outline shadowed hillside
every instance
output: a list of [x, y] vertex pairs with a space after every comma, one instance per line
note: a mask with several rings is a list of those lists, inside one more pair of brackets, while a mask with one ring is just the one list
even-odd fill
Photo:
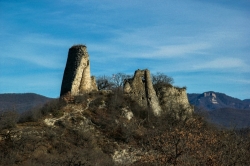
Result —
[[[167, 112], [163, 113], [160, 117], [156, 116], [150, 111], [142, 107], [126, 96], [117, 88], [112, 91], [105, 91], [93, 92], [88, 94], [75, 96], [67, 95], [60, 99], [54, 100], [42, 107], [39, 111], [35, 111], [36, 114], [41, 114], [40, 118], [32, 121], [29, 118], [15, 125], [2, 127], [0, 134], [0, 165], [74, 165], [78, 166], [83, 165], [95, 165], [99, 166], [108, 165], [133, 165], [137, 166], [152, 165], [249, 165], [250, 145], [250, 139], [249, 130], [238, 130], [240, 131], [219, 129], [206, 122], [201, 116], [195, 114], [190, 118], [183, 120]], [[180, 108], [174, 107], [180, 111], [185, 111]], [[6, 118], [2, 116], [1, 123]]]
[[208, 118], [209, 121], [218, 125], [222, 127], [233, 128], [246, 128], [250, 127], [250, 111], [248, 110], [244, 110], [229, 108], [223, 108], [208, 112], [209, 117]]
[[6, 94], [0, 94], [0, 111], [16, 111], [20, 113], [22, 113], [31, 109], [35, 107], [38, 107], [53, 99], [44, 96], [32, 93], [25, 93], [21, 94], [13, 93], [8, 93]]
[[207, 92], [205, 92], [201, 94], [188, 94], [188, 96], [189, 102], [195, 106], [197, 111], [205, 111], [205, 116], [208, 121], [213, 123], [217, 125], [217, 126], [229, 128], [245, 128], [250, 126], [250, 99], [241, 100], [236, 98], [231, 97], [225, 94], [211, 91]]

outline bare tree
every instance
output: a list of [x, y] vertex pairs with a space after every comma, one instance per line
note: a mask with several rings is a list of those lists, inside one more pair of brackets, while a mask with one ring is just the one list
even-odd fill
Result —
[[97, 77], [97, 86], [99, 90], [109, 90], [115, 88], [121, 88], [123, 86], [124, 80], [129, 78], [132, 76], [122, 73], [116, 73], [118, 74], [114, 74], [111, 76], [101, 76]]
[[172, 86], [172, 85], [174, 82], [173, 78], [168, 76], [163, 73], [157, 72], [156, 74], [152, 74], [152, 81], [154, 88], [156, 92], [157, 93], [158, 93], [160, 88], [164, 86]]
[[5, 112], [0, 112], [0, 130], [3, 129], [7, 128], [11, 128], [15, 127], [19, 117], [18, 113], [15, 111], [3, 111]]
[[173, 78], [168, 76], [163, 73], [159, 72], [155, 73], [157, 74], [152, 74], [152, 81], [154, 85], [157, 84], [173, 84], [174, 82]]
[[122, 87], [124, 83], [124, 80], [130, 78], [131, 78], [131, 76], [123, 73], [116, 73], [118, 74], [113, 74], [112, 77], [112, 82], [113, 82], [115, 87], [118, 88]]
[[96, 79], [98, 90], [107, 90], [112, 89], [112, 88], [114, 85], [111, 81], [112, 78], [108, 76], [104, 76], [106, 75], [97, 77], [97, 81]]

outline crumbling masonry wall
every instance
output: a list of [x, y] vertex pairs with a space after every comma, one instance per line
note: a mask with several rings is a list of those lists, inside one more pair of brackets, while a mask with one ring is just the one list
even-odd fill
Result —
[[126, 80], [124, 84], [124, 93], [128, 95], [143, 108], [149, 108], [152, 110], [155, 115], [160, 115], [163, 111], [171, 113], [174, 116], [179, 119], [184, 119], [189, 117], [192, 116], [194, 108], [189, 103], [187, 96], [186, 89], [184, 88], [179, 88], [171, 86], [163, 86], [160, 90], [158, 96], [157, 96], [151, 80], [150, 71], [146, 69], [147, 70], [140, 70], [138, 69], [135, 73], [133, 78]]
[[171, 86], [165, 86], [160, 89], [159, 97], [160, 105], [162, 106], [163, 110], [173, 114], [176, 118], [181, 119], [179, 118], [184, 119], [191, 116], [192, 115], [194, 110], [193, 106], [189, 103], [187, 95], [186, 90], [185, 88], [179, 88]]
[[90, 71], [89, 54], [88, 56], [87, 47], [84, 45], [76, 45], [74, 46], [73, 46], [69, 49], [67, 61], [66, 66], [64, 72], [62, 83], [60, 96], [61, 96], [69, 92], [70, 92], [71, 95], [76, 95], [84, 93], [87, 93], [94, 90], [97, 90], [97, 88], [94, 77], [91, 78]]
[[124, 93], [127, 94], [135, 101], [141, 106], [145, 108], [150, 108], [153, 112], [156, 115], [160, 115], [162, 110], [159, 104], [158, 98], [157, 98], [155, 90], [154, 90], [151, 78], [150, 71], [146, 69], [147, 70], [140, 70], [138, 69], [135, 73], [133, 78], [126, 81], [124, 85]]
[[[168, 87], [162, 87], [160, 92], [157, 97], [151, 78], [150, 71], [146, 69], [144, 70], [138, 70], [134, 72], [134, 77], [125, 81], [124, 86], [124, 93], [128, 95], [136, 102], [142, 107], [150, 110], [157, 116], [161, 115], [162, 111], [168, 111], [176, 116], [180, 118], [187, 117], [193, 113], [193, 107], [189, 103], [187, 97], [186, 91], [182, 88]], [[69, 93], [74, 96], [79, 94], [88, 93], [92, 91], [98, 90], [97, 87], [95, 77], [91, 76], [90, 72], [90, 68], [89, 55], [87, 51], [87, 47], [84, 45], [75, 45], [69, 49], [67, 61], [63, 77], [60, 96], [62, 96]]]

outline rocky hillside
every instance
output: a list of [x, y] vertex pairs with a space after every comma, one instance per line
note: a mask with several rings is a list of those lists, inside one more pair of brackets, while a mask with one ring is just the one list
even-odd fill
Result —
[[[119, 83], [109, 88], [100, 89], [95, 80], [91, 75], [86, 45], [77, 45], [70, 48], [62, 82], [60, 99], [52, 100], [41, 108], [27, 112], [19, 120], [14, 112], [5, 112], [0, 115], [0, 165], [63, 165], [74, 166], [93, 165], [97, 166], [128, 165], [136, 165], [140, 166], [149, 165], [250, 165], [250, 134], [249, 130], [231, 130], [219, 129], [210, 124], [201, 116], [193, 111], [194, 107], [189, 104], [185, 88], [173, 87], [167, 76], [159, 74], [151, 79], [150, 70], [136, 70], [133, 78], [112, 77]], [[208, 93], [203, 96], [209, 98], [214, 105], [226, 102], [212, 93]], [[112, 85], [110, 81], [103, 80], [105, 84]]]
[[0, 94], [0, 111], [16, 111], [20, 113], [27, 111], [35, 107], [43, 106], [45, 103], [53, 99], [40, 95], [32, 93], [7, 93], [5, 94]]
[[[39, 119], [31, 121], [32, 117], [11, 127], [5, 124], [0, 123], [0, 165], [34, 165], [38, 166], [43, 165], [92, 165], [101, 166], [106, 165], [110, 166], [115, 165], [220, 165], [249, 165], [250, 145], [250, 136], [248, 130], [240, 131], [220, 130], [210, 125], [198, 115], [194, 114], [193, 117], [183, 120], [166, 112], [160, 116], [156, 116], [150, 111], [142, 107], [125, 95], [118, 89], [111, 91], [105, 91], [93, 92], [88, 94], [75, 96], [66, 96], [62, 99], [55, 100], [45, 105], [39, 112], [35, 112], [30, 116], [42, 115]], [[0, 121], [3, 122], [5, 117], [2, 116]]]

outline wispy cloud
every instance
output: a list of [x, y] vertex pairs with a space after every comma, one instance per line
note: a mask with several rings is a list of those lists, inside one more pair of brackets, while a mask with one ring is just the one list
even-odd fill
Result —
[[193, 66], [193, 69], [197, 70], [204, 69], [230, 69], [241, 68], [245, 68], [247, 66], [244, 62], [244, 61], [238, 58], [230, 58], [227, 57], [223, 58], [219, 58], [209, 61], [196, 65]]
[[157, 47], [157, 50], [152, 52], [153, 53], [148, 54], [144, 54], [143, 57], [146, 58], [167, 58], [171, 57], [186, 56], [192, 54], [198, 54], [196, 53], [202, 54], [202, 51], [209, 48], [210, 46], [209, 44], [205, 43], [194, 43], [192, 44], [187, 44], [173, 45], [169, 45], [165, 46]]
[[[213, 76], [220, 71], [222, 75], [235, 77], [235, 75], [250, 72], [249, 47], [250, 49], [249, 38], [250, 13], [246, 6], [242, 6], [241, 0], [225, 4], [217, 1], [211, 1], [204, 2], [193, 0], [178, 1], [164, 0], [156, 0], [153, 4], [151, 0], [137, 1], [130, 0], [126, 1], [106, 0], [102, 2], [86, 0], [80, 1], [55, 0], [49, 4], [45, 1], [33, 2], [0, 2], [0, 7], [4, 14], [0, 19], [1, 26], [0, 35], [1, 65], [7, 70], [20, 70], [19, 66], [27, 66], [25, 70], [34, 69], [33, 73], [34, 77], [41, 72], [63, 71], [67, 56], [68, 48], [74, 44], [86, 44], [90, 55], [91, 63], [91, 73], [106, 74], [118, 72], [131, 72], [139, 68], [148, 68], [152, 71], [168, 72], [172, 74], [182, 73], [181, 77], [188, 76], [194, 73], [202, 72], [200, 75], [194, 75], [188, 86], [194, 86], [194, 91], [197, 87], [194, 82], [198, 81], [200, 85], [205, 83], [207, 87], [220, 83], [209, 81], [209, 77], [213, 77], [217, 81], [223, 81]], [[17, 82], [22, 81], [22, 76], [26, 80], [26, 75], [21, 75]], [[207, 80], [203, 81], [204, 73], [208, 76]], [[37, 86], [47, 85], [45, 81]], [[247, 80], [240, 76], [237, 80]], [[3, 77], [4, 80], [15, 78]], [[7, 69], [13, 61], [12, 68]], [[59, 80], [47, 79], [51, 82]], [[50, 77], [49, 73], [46, 77]]]
[[237, 83], [250, 85], [250, 79], [231, 79], [228, 81], [232, 82], [236, 82]]
[[8, 66], [8, 63], [11, 63], [11, 61], [15, 61], [21, 63], [23, 63], [24, 66], [31, 65], [39, 67], [43, 67], [49, 69], [56, 69], [63, 68], [64, 64], [63, 63], [66, 59], [66, 55], [65, 53], [65, 57], [62, 58], [57, 55], [58, 54], [50, 53], [43, 53], [32, 50], [20, 48], [19, 49], [13, 50], [5, 54], [0, 58], [6, 63], [3, 65]]

